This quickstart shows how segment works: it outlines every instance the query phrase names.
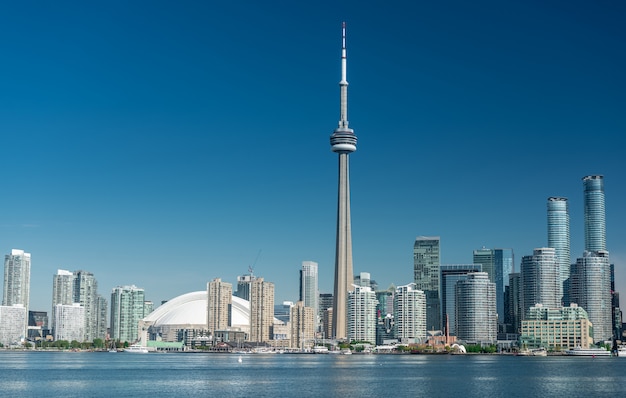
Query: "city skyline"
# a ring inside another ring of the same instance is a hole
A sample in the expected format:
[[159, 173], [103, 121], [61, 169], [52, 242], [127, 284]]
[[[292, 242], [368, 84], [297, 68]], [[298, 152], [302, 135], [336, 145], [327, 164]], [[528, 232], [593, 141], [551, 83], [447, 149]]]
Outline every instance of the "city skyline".
[[319, 291], [332, 292], [336, 207], [336, 155], [328, 150], [329, 125], [336, 119], [338, 25], [345, 19], [350, 30], [350, 114], [359, 131], [359, 154], [352, 159], [351, 203], [354, 274], [369, 272], [381, 288], [413, 282], [412, 246], [416, 236], [441, 236], [441, 264], [470, 264], [473, 249], [511, 247], [516, 255], [515, 271], [519, 273], [521, 257], [547, 245], [545, 205], [547, 197], [568, 197], [572, 260], [582, 257], [584, 246], [583, 176], [604, 174], [606, 209], [606, 246], [615, 269], [617, 291], [626, 291], [626, 210], [618, 205], [626, 200], [626, 173], [621, 156], [626, 87], [623, 27], [625, 5], [573, 3], [566, 8], [543, 4], [504, 5], [496, 2], [415, 5], [408, 2], [373, 10], [351, 2], [318, 5], [288, 4], [274, 8], [251, 3], [225, 5], [155, 3], [154, 8], [110, 2], [104, 9], [92, 4], [69, 6], [41, 3], [39, 7], [5, 4], [0, 31], [11, 39], [0, 44], [8, 62], [0, 66], [0, 129], [7, 152], [0, 162], [5, 177], [0, 242], [4, 255], [17, 248], [32, 254], [30, 309], [51, 311], [52, 279], [57, 269], [83, 269], [93, 273], [105, 298], [117, 286], [137, 284], [155, 304], [205, 287], [216, 276], [233, 283], [253, 264], [255, 273], [276, 284], [276, 302], [298, 299], [298, 271], [303, 260], [319, 263]]

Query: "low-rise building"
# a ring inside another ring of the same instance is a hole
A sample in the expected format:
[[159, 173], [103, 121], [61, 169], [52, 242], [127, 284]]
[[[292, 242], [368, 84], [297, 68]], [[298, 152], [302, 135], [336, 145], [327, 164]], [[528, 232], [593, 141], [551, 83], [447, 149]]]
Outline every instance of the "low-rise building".
[[593, 341], [593, 330], [592, 325], [588, 318], [587, 312], [583, 308], [573, 304], [568, 307], [550, 308], [538, 304], [529, 308], [526, 319], [522, 321], [520, 341], [521, 346], [527, 348], [537, 348], [541, 347], [551, 350], [560, 350], [571, 349], [576, 347], [589, 348]]

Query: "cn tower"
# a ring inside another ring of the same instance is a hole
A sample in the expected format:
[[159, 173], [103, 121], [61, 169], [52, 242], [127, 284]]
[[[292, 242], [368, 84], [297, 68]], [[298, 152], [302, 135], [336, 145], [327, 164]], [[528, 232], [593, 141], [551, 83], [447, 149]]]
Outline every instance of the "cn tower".
[[337, 127], [330, 138], [331, 150], [339, 155], [338, 203], [334, 289], [333, 318], [332, 323], [334, 338], [340, 340], [344, 340], [348, 338], [347, 327], [347, 300], [348, 292], [352, 290], [353, 278], [352, 246], [351, 235], [350, 206], [349, 167], [349, 154], [355, 151], [357, 139], [353, 130], [348, 127], [347, 106], [347, 91], [348, 83], [346, 79], [346, 29], [344, 21], [342, 25], [341, 79], [339, 83], [340, 89], [340, 119]]

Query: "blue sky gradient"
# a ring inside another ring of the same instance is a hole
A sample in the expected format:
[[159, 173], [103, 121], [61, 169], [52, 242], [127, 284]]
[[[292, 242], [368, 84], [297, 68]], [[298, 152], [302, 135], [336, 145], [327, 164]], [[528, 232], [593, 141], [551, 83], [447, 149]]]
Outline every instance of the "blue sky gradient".
[[53, 273], [60, 269], [93, 271], [105, 298], [116, 285], [134, 284], [146, 289], [146, 297], [156, 303], [202, 288], [216, 276], [232, 283], [254, 263], [255, 274], [276, 283], [276, 301], [298, 300], [298, 272], [303, 259], [319, 262], [321, 292], [331, 292], [334, 263], [338, 156], [330, 151], [329, 138], [339, 119], [341, 21], [347, 21], [348, 39], [349, 120], [359, 139], [357, 151], [351, 155], [352, 223], [355, 272], [368, 271], [381, 287], [412, 282], [412, 245], [417, 235], [441, 235], [443, 264], [471, 263], [474, 248], [513, 247], [518, 270], [521, 257], [547, 244], [546, 201], [550, 195], [570, 198], [572, 260], [581, 255], [584, 245], [582, 176], [604, 174], [607, 212], [607, 245], [617, 269], [618, 290], [626, 292], [626, 165], [624, 160], [626, 92], [626, 3], [611, 1], [480, 1], [469, 3], [463, 1], [368, 3], [354, 1], [290, 2], [115, 1], [103, 2], [6, 2], [0, 6], [0, 131], [2, 137], [0, 247], [4, 254], [17, 247], [32, 253], [31, 309], [50, 311]]

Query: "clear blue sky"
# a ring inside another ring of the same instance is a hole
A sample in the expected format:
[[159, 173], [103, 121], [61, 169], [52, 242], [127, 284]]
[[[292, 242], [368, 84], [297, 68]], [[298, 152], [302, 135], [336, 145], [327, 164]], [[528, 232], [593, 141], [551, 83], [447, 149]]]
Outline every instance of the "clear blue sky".
[[116, 285], [134, 284], [145, 289], [147, 298], [156, 302], [201, 289], [216, 276], [232, 283], [255, 262], [255, 274], [276, 283], [276, 302], [298, 299], [298, 272], [303, 259], [319, 262], [321, 292], [331, 292], [334, 262], [338, 156], [330, 151], [329, 138], [339, 119], [341, 20], [348, 25], [349, 119], [360, 141], [351, 159], [352, 223], [355, 272], [368, 271], [381, 287], [412, 282], [412, 246], [417, 235], [441, 235], [443, 264], [470, 263], [474, 248], [513, 247], [518, 270], [521, 257], [547, 244], [546, 198], [560, 195], [570, 199], [572, 258], [580, 257], [584, 246], [582, 177], [592, 173], [605, 175], [608, 247], [617, 269], [618, 288], [626, 294], [626, 138], [626, 4], [618, 1], [522, 1], [371, 2], [211, 1], [4, 2], [0, 7], [0, 128], [1, 143], [0, 248], [4, 254], [16, 247], [32, 253], [31, 308], [50, 311], [53, 274], [59, 269], [93, 271], [105, 298]]

